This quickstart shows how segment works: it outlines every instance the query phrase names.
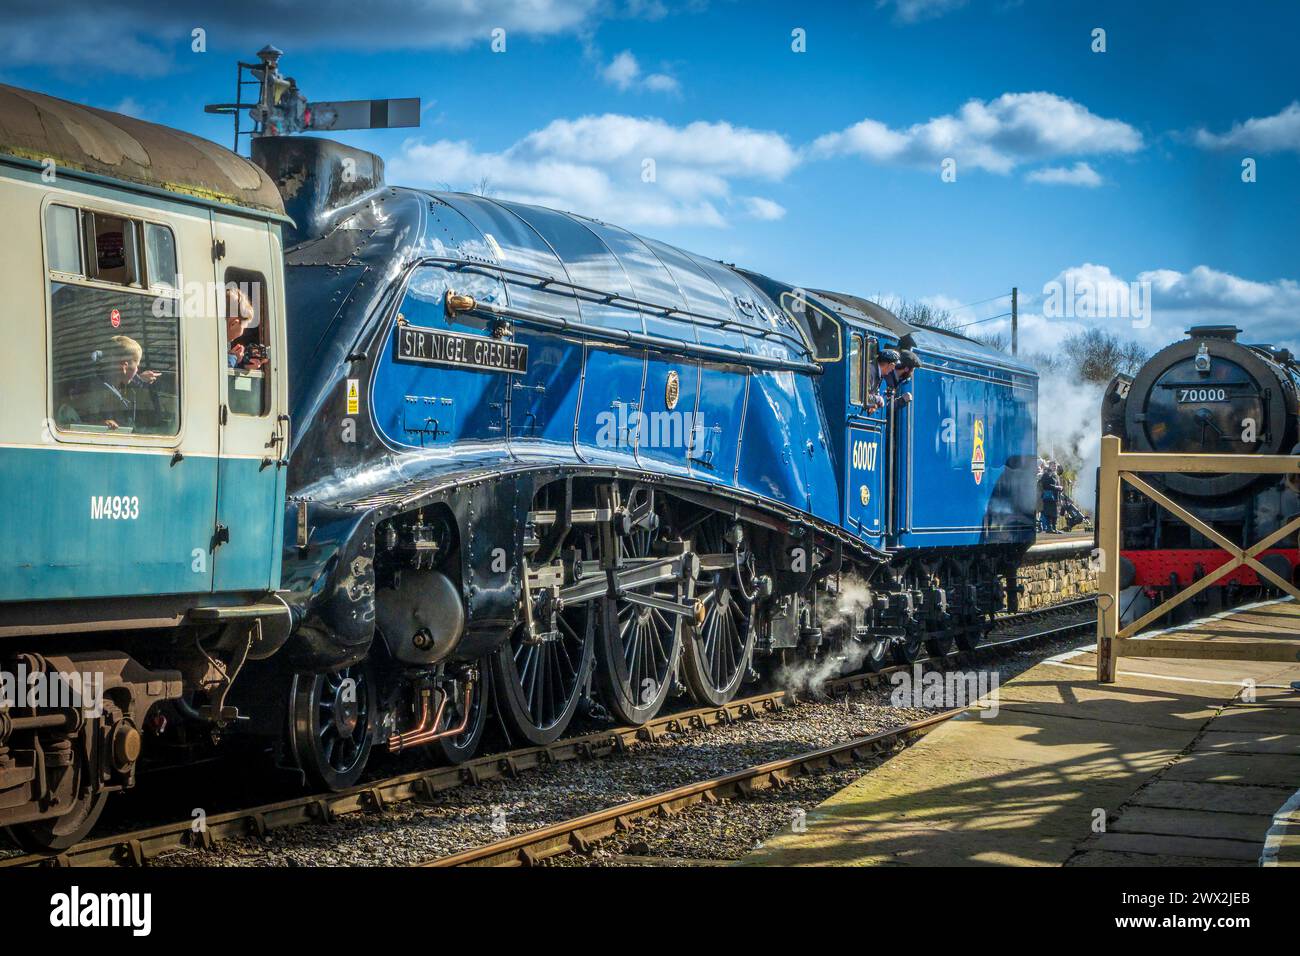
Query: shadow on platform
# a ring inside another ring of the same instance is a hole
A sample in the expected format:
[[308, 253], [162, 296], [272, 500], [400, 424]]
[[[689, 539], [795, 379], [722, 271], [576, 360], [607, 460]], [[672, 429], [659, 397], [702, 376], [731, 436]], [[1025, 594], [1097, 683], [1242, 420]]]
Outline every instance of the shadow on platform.
[[[1084, 653], [1068, 660], [1041, 663], [1000, 688], [996, 712], [974, 709], [944, 725], [807, 814], [806, 832], [780, 834], [741, 862], [745, 865], [1256, 865], [1274, 812], [1300, 787], [1300, 696], [1285, 686], [1300, 677], [1300, 665], [1253, 662], [1123, 659], [1117, 684], [1098, 685], [1093, 654]], [[1241, 700], [1248, 681], [1254, 682], [1255, 704]]]

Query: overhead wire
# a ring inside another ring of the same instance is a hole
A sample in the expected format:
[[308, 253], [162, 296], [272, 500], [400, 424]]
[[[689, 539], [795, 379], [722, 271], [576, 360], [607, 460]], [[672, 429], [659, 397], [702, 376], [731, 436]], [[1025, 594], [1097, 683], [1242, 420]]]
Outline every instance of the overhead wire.
[[961, 325], [958, 329], [958, 331], [977, 325], [1003, 318], [1011, 316], [1009, 311]]

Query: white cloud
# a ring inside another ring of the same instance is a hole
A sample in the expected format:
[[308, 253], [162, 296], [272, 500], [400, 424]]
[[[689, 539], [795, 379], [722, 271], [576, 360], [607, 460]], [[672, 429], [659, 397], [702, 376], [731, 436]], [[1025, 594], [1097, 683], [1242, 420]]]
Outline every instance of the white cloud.
[[[1140, 272], [1131, 280], [1103, 265], [1086, 262], [1060, 271], [1037, 296], [1022, 288], [1019, 321], [1020, 353], [1060, 354], [1061, 340], [1092, 328], [1113, 334], [1124, 340], [1135, 340], [1152, 353], [1185, 338], [1185, 329], [1198, 325], [1231, 324], [1243, 330], [1242, 340], [1300, 349], [1300, 284], [1291, 279], [1251, 280], [1202, 265], [1187, 270], [1157, 269]], [[1075, 375], [1065, 372], [1043, 375], [1039, 387], [1039, 447], [1042, 452], [1081, 462], [1075, 500], [1085, 503], [1092, 498], [1100, 435], [1096, 424], [1102, 389], [1079, 382]], [[997, 334], [1009, 340], [1010, 321], [1004, 318], [967, 329], [968, 335]], [[1063, 314], [1051, 304], [1052, 285], [1074, 299], [1076, 307]], [[1120, 312], [1133, 313], [1135, 306], [1149, 307], [1150, 325], [1136, 326]], [[1114, 308], [1103, 315], [1081, 308], [1086, 293], [1094, 304], [1108, 301]], [[942, 295], [926, 300], [940, 307], [954, 308], [957, 301]]]
[[658, 118], [640, 118], [617, 114], [605, 114], [570, 120], [555, 120], [542, 129], [529, 134], [521, 142], [538, 154], [586, 158], [604, 163], [631, 158], [638, 162], [645, 157], [655, 158], [661, 173], [669, 162], [708, 169], [724, 174], [746, 175], [769, 179], [781, 179], [799, 163], [799, 156], [781, 134], [739, 127], [726, 122], [693, 122], [684, 126], [673, 126]]
[[[1300, 283], [1293, 279], [1251, 280], [1199, 264], [1189, 270], [1155, 269], [1139, 272], [1131, 279], [1117, 274], [1104, 264], [1084, 263], [1064, 269], [1045, 284], [1039, 295], [1023, 287], [1020, 292], [1019, 332], [1020, 346], [1026, 352], [1055, 352], [1064, 337], [1096, 327], [1127, 339], [1135, 339], [1153, 351], [1182, 338], [1186, 329], [1195, 325], [1232, 324], [1244, 330], [1244, 340], [1300, 347]], [[1001, 334], [1009, 337], [1010, 318], [1003, 318], [968, 329], [969, 334]], [[952, 309], [954, 300], [937, 296], [922, 301]], [[1051, 301], [1053, 286], [1066, 304], [1065, 309], [1056, 308]], [[963, 320], [972, 321], [980, 316], [959, 314]], [[1083, 306], [1084, 295], [1090, 297], [1090, 307]], [[1140, 314], [1144, 312], [1151, 319], [1147, 325]], [[994, 314], [1007, 308], [999, 303]]]
[[1213, 134], [1203, 128], [1196, 131], [1195, 142], [1199, 147], [1211, 149], [1239, 148], [1268, 153], [1288, 150], [1300, 153], [1300, 101], [1294, 101], [1275, 115], [1258, 118], [1251, 118], [1242, 123], [1237, 123], [1225, 134]]
[[139, 119], [144, 117], [144, 109], [134, 97], [128, 96], [108, 108], [113, 112], [122, 114]]
[[1197, 321], [1234, 322], [1257, 337], [1261, 326], [1293, 339], [1300, 335], [1300, 284], [1292, 279], [1280, 279], [1264, 282], [1247, 279], [1200, 265], [1185, 273], [1167, 269], [1154, 270], [1139, 274], [1138, 280], [1152, 282], [1153, 310], [1157, 315], [1162, 312], [1195, 317]]
[[661, 19], [667, 16], [669, 12], [667, 6], [660, 0], [626, 0], [625, 6], [628, 16], [652, 21]]
[[676, 78], [664, 73], [643, 74], [642, 69], [636, 57], [627, 49], [617, 54], [609, 64], [602, 69], [601, 74], [604, 80], [622, 91], [637, 90], [675, 94], [680, 93], [680, 86]]
[[[1019, 334], [1020, 353], [1059, 354], [1061, 340], [1094, 327], [1125, 340], [1135, 340], [1152, 353], [1185, 338], [1185, 330], [1196, 325], [1233, 325], [1243, 330], [1242, 341], [1264, 343], [1300, 350], [1300, 284], [1288, 278], [1263, 282], [1247, 279], [1199, 265], [1186, 272], [1160, 268], [1138, 273], [1134, 284], [1102, 265], [1086, 263], [1063, 270], [1052, 280], [1068, 289], [1087, 286], [1097, 301], [1110, 300], [1127, 309], [1133, 305], [1133, 297], [1147, 295], [1141, 284], [1149, 282], [1150, 326], [1138, 329], [1124, 317], [1043, 316], [1046, 296], [1027, 296], [1022, 288]], [[1065, 452], [1083, 462], [1075, 500], [1090, 501], [1100, 445], [1096, 421], [1102, 389], [1077, 382], [1075, 375], [1055, 373], [1042, 377], [1039, 390], [1040, 410], [1051, 410], [1039, 416], [1039, 443], [1042, 450], [1056, 455]], [[1009, 340], [1009, 320], [1003, 319], [966, 330], [971, 334], [998, 333]]]
[[1005, 174], [1021, 163], [1065, 156], [1136, 152], [1144, 146], [1141, 134], [1126, 122], [1099, 117], [1077, 102], [1046, 92], [1008, 93], [988, 102], [973, 99], [964, 104], [956, 114], [947, 114], [899, 130], [869, 118], [843, 130], [818, 137], [810, 148], [814, 156], [858, 156], [874, 162], [935, 167], [943, 158], [956, 158], [959, 170], [964, 166]]
[[783, 206], [769, 199], [763, 197], [751, 196], [743, 200], [752, 218], [768, 221], [779, 220], [785, 216], [786, 210]]
[[[400, 0], [371, 0], [361, 9], [351, 0], [317, 0], [308, 12], [294, 13], [286, 4], [252, 0], [228, 0], [215, 4], [205, 0], [171, 0], [163, 6], [152, 0], [118, 0], [110, 12], [93, 0], [68, 0], [55, 4], [20, 4], [4, 12], [4, 27], [0, 32], [0, 61], [12, 66], [39, 64], [80, 71], [90, 66], [98, 71], [143, 76], [164, 74], [172, 69], [176, 58], [189, 55], [191, 30], [201, 25], [207, 32], [209, 50], [240, 51], [247, 59], [272, 36], [277, 45], [290, 52], [312, 48], [378, 50], [463, 48], [475, 44], [489, 45], [492, 29], [505, 29], [507, 44], [531, 37], [545, 37], [588, 30], [613, 9], [599, 0]], [[629, 6], [627, 13], [652, 19], [666, 12], [656, 3]]]
[[105, 16], [102, 9], [92, 12], [58, 10], [38, 4], [28, 9], [31, 16], [24, 18], [16, 11], [5, 11], [6, 23], [0, 34], [0, 61], [11, 67], [20, 67], [34, 64], [50, 65], [82, 75], [89, 73], [118, 73], [144, 77], [163, 75], [170, 70], [172, 55], [151, 37], [143, 37], [125, 29], [118, 16]]
[[621, 90], [628, 90], [640, 76], [640, 68], [636, 57], [629, 51], [625, 50], [616, 55], [612, 61], [602, 70], [602, 75], [606, 82], [610, 83]]
[[399, 155], [389, 162], [390, 180], [418, 186], [466, 188], [486, 180], [493, 196], [561, 208], [632, 226], [671, 227], [681, 225], [726, 226], [733, 217], [771, 221], [783, 217], [785, 209], [762, 195], [733, 195], [733, 183], [780, 182], [800, 161], [797, 152], [777, 133], [708, 122], [674, 126], [658, 119], [609, 114], [554, 121], [498, 152], [480, 151], [467, 141], [406, 141]]
[[947, 311], [956, 315], [961, 309], [962, 303], [956, 298], [943, 294], [938, 294], [930, 296], [923, 297], [919, 300], [922, 304], [927, 305], [937, 310]]
[[898, 23], [909, 24], [940, 17], [947, 13], [964, 6], [968, 0], [877, 0], [877, 8], [894, 6], [894, 20]]
[[645, 81], [645, 88], [653, 92], [680, 93], [680, 85], [676, 78], [670, 75], [662, 73], [653, 73], [646, 76]]
[[1102, 185], [1103, 181], [1101, 177], [1088, 163], [1080, 161], [1072, 167], [1045, 167], [1029, 172], [1026, 177], [1026, 181], [1052, 185], [1072, 185], [1093, 188]]

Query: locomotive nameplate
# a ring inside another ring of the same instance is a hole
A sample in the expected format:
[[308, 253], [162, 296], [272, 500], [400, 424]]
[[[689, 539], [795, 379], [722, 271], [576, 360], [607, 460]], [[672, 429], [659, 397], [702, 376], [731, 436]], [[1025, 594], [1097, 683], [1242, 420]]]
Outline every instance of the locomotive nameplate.
[[528, 361], [528, 346], [489, 337], [448, 332], [400, 324], [397, 330], [397, 345], [396, 360], [512, 374], [526, 374]]

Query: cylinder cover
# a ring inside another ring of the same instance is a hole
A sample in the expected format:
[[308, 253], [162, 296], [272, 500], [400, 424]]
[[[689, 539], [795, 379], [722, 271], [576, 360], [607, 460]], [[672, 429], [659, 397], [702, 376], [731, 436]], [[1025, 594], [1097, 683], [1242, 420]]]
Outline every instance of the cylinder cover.
[[459, 643], [465, 627], [465, 610], [458, 587], [447, 575], [435, 570], [408, 570], [402, 572], [395, 588], [378, 590], [376, 597], [376, 625], [393, 657], [401, 663], [416, 665], [433, 664], [447, 657]]

